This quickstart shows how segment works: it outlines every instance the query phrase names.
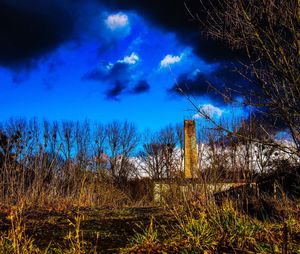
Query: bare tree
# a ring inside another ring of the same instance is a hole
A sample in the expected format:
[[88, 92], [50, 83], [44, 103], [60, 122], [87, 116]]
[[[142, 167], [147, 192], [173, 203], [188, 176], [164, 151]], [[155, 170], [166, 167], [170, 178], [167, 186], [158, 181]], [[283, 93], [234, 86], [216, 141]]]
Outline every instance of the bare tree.
[[184, 132], [183, 125], [178, 123], [179, 124], [176, 124], [175, 128], [177, 144], [179, 150], [178, 153], [179, 153], [177, 156], [177, 173], [178, 173], [182, 172], [183, 174], [184, 168]]
[[139, 154], [140, 168], [149, 176], [154, 179], [160, 179], [165, 177], [170, 178], [179, 177], [183, 169], [183, 129], [180, 125], [175, 126], [177, 127], [169, 126], [163, 129], [156, 133], [148, 135], [144, 142], [143, 147]]
[[55, 121], [51, 123], [49, 129], [49, 151], [52, 157], [54, 158], [56, 153], [59, 147], [58, 133], [59, 129], [59, 124]]
[[[240, 72], [244, 77], [254, 84], [260, 86], [261, 93], [253, 93], [245, 95], [244, 103], [258, 107], [262, 107], [267, 109], [267, 114], [265, 118], [273, 119], [274, 122], [279, 121], [283, 123], [293, 139], [296, 148], [284, 147], [281, 143], [281, 147], [287, 151], [300, 155], [300, 60], [300, 0], [238, 0], [218, 1], [210, 0], [208, 1], [201, 1], [203, 7], [202, 12], [193, 10], [189, 10], [192, 17], [196, 20], [200, 21], [202, 31], [208, 36], [214, 39], [223, 41], [234, 50], [238, 50], [247, 56], [247, 60], [239, 63], [245, 70]], [[229, 94], [221, 93], [228, 101], [232, 101]], [[199, 112], [205, 117], [213, 121], [205, 112]], [[235, 134], [231, 131], [227, 130], [228, 134]]]
[[72, 152], [74, 149], [75, 134], [74, 131], [74, 122], [70, 121], [64, 121], [59, 129], [59, 134], [62, 145], [62, 151], [65, 157], [66, 162], [67, 161], [70, 161], [72, 153]]
[[107, 168], [107, 162], [105, 152], [106, 130], [104, 125], [99, 123], [98, 123], [94, 125], [93, 131], [93, 135], [92, 139], [93, 139], [92, 145], [93, 155], [93, 163], [95, 166], [95, 170], [99, 172], [100, 170], [102, 171]]
[[179, 150], [175, 148], [178, 142], [177, 143], [177, 138], [175, 130], [172, 126], [168, 126], [160, 131], [159, 134], [159, 138], [161, 146], [163, 158], [164, 160], [164, 164], [166, 176], [168, 178], [173, 177], [176, 175], [177, 169], [177, 158]]
[[76, 154], [76, 158], [79, 168], [84, 169], [88, 167], [90, 157], [91, 153], [90, 149], [91, 137], [90, 122], [86, 120], [87, 121], [81, 122], [83, 123], [77, 122], [76, 121], [75, 128], [75, 134]]
[[139, 153], [139, 166], [140, 170], [153, 179], [160, 179], [164, 177], [165, 176], [164, 167], [164, 162], [162, 145], [159, 143], [158, 139], [157, 134], [149, 134], [152, 135], [146, 138], [145, 142], [142, 147], [142, 149]]
[[107, 125], [106, 128], [107, 142], [109, 153], [110, 171], [114, 182], [118, 184], [123, 184], [134, 172], [135, 168], [133, 164], [130, 160], [130, 157], [133, 156], [136, 147], [138, 143], [138, 135], [136, 127], [133, 124], [126, 121], [122, 123], [116, 121]]

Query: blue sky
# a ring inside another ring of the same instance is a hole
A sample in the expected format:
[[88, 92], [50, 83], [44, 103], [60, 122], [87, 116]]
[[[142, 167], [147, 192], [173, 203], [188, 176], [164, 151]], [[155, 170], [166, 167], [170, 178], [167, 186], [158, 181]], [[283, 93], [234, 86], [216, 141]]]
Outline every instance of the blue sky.
[[[80, 120], [89, 119], [106, 123], [115, 120], [127, 120], [133, 122], [141, 129], [158, 129], [167, 125], [181, 122], [185, 119], [197, 118], [196, 113], [186, 98], [179, 93], [176, 87], [183, 88], [188, 96], [194, 96], [197, 105], [210, 112], [215, 118], [231, 119], [245, 114], [243, 109], [226, 104], [215, 94], [208, 91], [206, 80], [216, 83], [218, 87], [223, 87], [230, 82], [241, 85], [243, 81], [239, 78], [230, 74], [227, 69], [231, 65], [228, 59], [220, 58], [213, 61], [195, 50], [195, 41], [183, 39], [182, 32], [174, 26], [170, 28], [141, 10], [140, 6], [108, 5], [103, 1], [79, 1], [77, 6], [71, 5], [70, 1], [64, 0], [62, 4], [54, 1], [57, 5], [48, 2], [49, 6], [35, 5], [33, 0], [28, 1], [27, 5], [20, 0], [4, 3], [4, 11], [0, 12], [0, 22], [6, 21], [9, 29], [0, 27], [4, 39], [0, 40], [0, 102], [1, 106], [0, 121], [4, 121], [12, 117], [38, 118], [52, 120]], [[33, 13], [37, 19], [45, 17], [45, 22], [48, 26], [30, 28], [30, 17], [28, 23], [29, 28], [16, 26], [25, 21]], [[64, 19], [60, 13], [71, 6], [73, 16]], [[46, 8], [57, 11], [61, 24], [51, 23], [57, 20], [55, 12], [48, 14]], [[28, 46], [27, 35], [32, 37], [28, 42], [41, 42]], [[43, 43], [43, 36], [49, 37], [48, 41]], [[12, 16], [20, 13], [24, 15], [19, 18]], [[6, 13], [10, 14], [10, 18], [4, 18]], [[60, 33], [66, 35], [66, 38], [60, 37]], [[182, 12], [187, 12], [183, 7]], [[73, 23], [69, 27], [68, 22]]]

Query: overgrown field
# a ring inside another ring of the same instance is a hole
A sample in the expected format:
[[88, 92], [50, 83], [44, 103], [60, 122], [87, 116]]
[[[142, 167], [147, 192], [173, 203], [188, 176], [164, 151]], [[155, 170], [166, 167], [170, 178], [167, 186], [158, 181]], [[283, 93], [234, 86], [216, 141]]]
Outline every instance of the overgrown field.
[[[55, 123], [21, 120], [10, 121], [0, 126], [0, 253], [15, 254], [40, 253], [222, 253], [300, 253], [300, 197], [299, 158], [294, 155], [283, 156], [272, 146], [261, 145], [218, 135], [204, 135], [209, 138], [198, 143], [199, 165], [196, 177], [190, 181], [183, 178], [183, 128], [169, 127], [146, 138], [141, 138], [134, 126], [128, 123], [115, 122], [104, 126], [100, 124], [93, 127], [88, 122], [82, 123], [67, 122]], [[167, 191], [168, 197], [163, 197], [164, 203], [154, 203], [154, 188], [157, 183], [161, 184], [165, 182], [177, 186]], [[244, 187], [218, 197], [207, 186], [218, 186], [227, 183], [237, 183]], [[203, 188], [194, 188], [197, 184]], [[251, 197], [255, 200], [250, 204]]]
[[137, 207], [133, 208], [127, 207], [111, 209], [102, 209], [94, 207], [82, 208], [74, 208], [67, 210], [57, 211], [49, 209], [26, 207], [21, 204], [1, 210], [1, 226], [0, 253], [14, 253], [18, 254], [35, 253], [177, 253], [300, 253], [300, 228], [299, 211], [295, 207], [291, 209], [280, 219], [272, 219], [258, 220], [235, 209], [232, 202], [226, 202], [220, 207], [216, 207], [212, 204], [200, 205], [197, 201], [192, 203], [170, 207]]

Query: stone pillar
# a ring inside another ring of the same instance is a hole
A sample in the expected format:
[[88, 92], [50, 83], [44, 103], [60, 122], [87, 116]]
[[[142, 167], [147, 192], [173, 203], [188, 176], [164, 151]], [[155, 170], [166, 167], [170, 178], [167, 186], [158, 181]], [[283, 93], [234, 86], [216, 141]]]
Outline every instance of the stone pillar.
[[185, 178], [191, 178], [195, 177], [195, 173], [198, 167], [197, 149], [196, 146], [196, 136], [195, 121], [193, 120], [185, 120], [184, 123], [184, 172]]

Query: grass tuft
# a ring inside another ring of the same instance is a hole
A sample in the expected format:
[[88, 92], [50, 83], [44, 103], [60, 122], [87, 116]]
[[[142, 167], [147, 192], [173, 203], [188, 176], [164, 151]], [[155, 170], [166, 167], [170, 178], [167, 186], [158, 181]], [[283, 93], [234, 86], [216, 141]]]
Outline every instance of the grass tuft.
[[23, 205], [11, 207], [11, 210], [7, 218], [11, 222], [11, 227], [6, 235], [2, 235], [0, 239], [0, 253], [6, 254], [28, 254], [41, 253], [38, 247], [34, 243], [34, 238], [26, 236], [26, 226], [23, 222], [22, 216], [23, 210]]

